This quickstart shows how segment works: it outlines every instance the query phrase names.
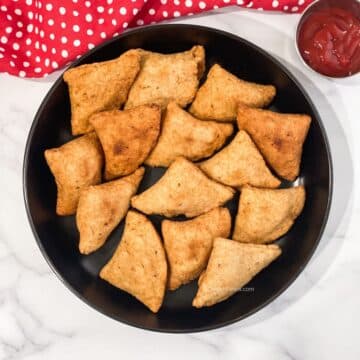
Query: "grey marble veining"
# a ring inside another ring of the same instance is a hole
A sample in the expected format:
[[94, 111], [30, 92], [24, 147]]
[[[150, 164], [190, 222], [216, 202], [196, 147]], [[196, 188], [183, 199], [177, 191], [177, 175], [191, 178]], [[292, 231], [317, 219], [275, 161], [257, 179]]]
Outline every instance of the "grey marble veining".
[[287, 291], [266, 308], [240, 323], [205, 333], [182, 335], [157, 334], [136, 329], [117, 323], [90, 309], [65, 288], [50, 270], [36, 245], [26, 218], [22, 193], [22, 161], [26, 138], [36, 111], [47, 91], [60, 72], [41, 80], [24, 80], [0, 74], [0, 158], [1, 170], [0, 183], [1, 195], [0, 218], [0, 359], [104, 359], [116, 357], [131, 359], [182, 359], [186, 357], [213, 359], [317, 359], [360, 358], [357, 327], [360, 322], [360, 246], [358, 233], [360, 229], [360, 211], [359, 192], [356, 186], [360, 179], [360, 145], [358, 139], [360, 135], [359, 106], [360, 78], [349, 81], [333, 81], [321, 78], [303, 67], [295, 52], [294, 35], [298, 16], [232, 9], [226, 9], [208, 15], [180, 19], [175, 22], [200, 24], [232, 32], [252, 41], [282, 60], [306, 88], [324, 120], [334, 158], [334, 200], [329, 222], [319, 247], [306, 269]]

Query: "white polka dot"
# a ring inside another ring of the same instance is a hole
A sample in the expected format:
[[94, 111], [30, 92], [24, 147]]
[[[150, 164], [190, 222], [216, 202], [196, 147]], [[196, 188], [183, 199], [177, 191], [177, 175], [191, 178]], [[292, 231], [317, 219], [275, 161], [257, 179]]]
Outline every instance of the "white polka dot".
[[30, 65], [30, 63], [26, 61], [24, 61], [23, 64], [24, 67], [29, 67]]
[[114, 11], [114, 9], [113, 8], [109, 8], [108, 10], [108, 14], [112, 14]]
[[1, 43], [6, 44], [8, 42], [8, 38], [6, 36], [2, 36], [0, 39], [0, 41]]
[[123, 28], [127, 28], [128, 27], [128, 23], [126, 22], [123, 23]]
[[121, 7], [120, 10], [120, 14], [122, 15], [126, 15], [127, 11], [125, 7]]
[[193, 5], [192, 0], [186, 0], [185, 3], [186, 8], [187, 7], [191, 7]]
[[167, 5], [167, 0], [160, 0], [161, 4], [165, 5], [166, 3]]
[[53, 19], [49, 19], [48, 21], [48, 25], [51, 26], [55, 25], [54, 24], [54, 20]]
[[275, 8], [277, 8], [279, 5], [279, 1], [275, 0], [272, 2], [272, 7]]
[[43, 70], [39, 67], [36, 67], [34, 70], [35, 73], [39, 73]]
[[21, 28], [23, 27], [23, 23], [20, 21], [18, 21], [17, 24], [18, 27]]
[[73, 28], [74, 33], [75, 32], [79, 32], [80, 30], [80, 29], [79, 25], [74, 25]]
[[105, 39], [106, 37], [106, 33], [105, 32], [101, 32], [100, 35], [101, 38]]
[[288, 6], [284, 6], [283, 10], [287, 11], [289, 7]]
[[35, 34], [38, 34], [39, 33], [39, 29], [36, 25], [35, 27], [35, 31], [34, 29]]
[[98, 20], [98, 24], [102, 24], [106, 21], [102, 18], [99, 18]]
[[99, 6], [98, 5], [97, 10], [99, 13], [103, 13], [104, 11], [104, 7], [103, 6]]
[[86, 35], [92, 36], [94, 33], [92, 29], [87, 29], [86, 33], [88, 34]]
[[0, 59], [4, 58], [4, 56], [1, 52], [0, 55]]
[[28, 14], [27, 13], [29, 19], [32, 20], [33, 18], [33, 12], [29, 11]]
[[35, 62], [38, 62], [38, 64], [41, 60], [39, 56], [36, 56], [35, 58]]
[[78, 15], [79, 17], [79, 12], [75, 10], [73, 12], [73, 16], [77, 17]]
[[13, 31], [12, 27], [6, 27], [5, 30], [6, 33], [9, 34]]
[[17, 31], [15, 35], [17, 38], [21, 38], [23, 35], [24, 34], [20, 31]]
[[73, 45], [76, 47], [80, 46], [81, 43], [80, 40], [76, 39], [75, 41], [74, 39]]
[[32, 0], [26, 0], [25, 4], [26, 2], [26, 6], [27, 4], [28, 6], [32, 5]]
[[66, 27], [66, 23], [65, 22], [61, 22], [61, 28], [65, 29]]
[[223, 0], [224, 3], [229, 3], [231, 1], [229, 0]]
[[25, 54], [26, 54], [26, 56], [30, 57], [32, 53], [31, 52], [30, 50], [27, 50]]
[[9, 14], [6, 15], [6, 16], [9, 21], [13, 20], [12, 19], [12, 16]]
[[174, 0], [174, 4], [178, 6], [179, 4], [180, 6], [180, 0]]
[[19, 9], [15, 9], [14, 12], [16, 15], [21, 16], [22, 15], [22, 11]]
[[32, 41], [30, 38], [27, 38], [25, 42], [27, 44], [25, 45], [30, 45]]
[[68, 57], [68, 51], [64, 49], [64, 50], [61, 51], [61, 56], [65, 58]]
[[90, 7], [91, 6], [91, 2], [89, 1], [85, 1], [85, 5], [86, 7]]
[[91, 22], [92, 20], [92, 15], [90, 14], [86, 14], [85, 19], [87, 22]]
[[66, 13], [66, 9], [64, 7], [60, 7], [59, 9], [59, 13], [62, 15], [65, 15]]
[[163, 11], [162, 13], [163, 17], [168, 17], [168, 12], [167, 11]]
[[20, 49], [20, 45], [17, 43], [13, 43], [13, 49], [15, 50], [19, 50]]
[[49, 36], [50, 39], [53, 40], [55, 39], [55, 34], [53, 33], [52, 32]]
[[78, 0], [72, 0], [73, 3], [78, 3]]
[[51, 51], [52, 54], [56, 54], [56, 48], [52, 48]]
[[119, 35], [118, 31], [117, 33], [116, 31], [113, 35], [113, 37], [115, 37]]
[[45, 62], [45, 66], [49, 66], [50, 62], [49, 58], [46, 58], [44, 64]]
[[113, 3], [113, 0], [107, 0], [107, 4], [110, 5]]
[[132, 2], [136, 2], [138, 0], [131, 0]]
[[137, 25], [143, 25], [144, 23], [144, 21], [142, 19], [138, 19], [140, 20], [137, 20], [136, 24], [137, 22]]
[[115, 25], [116, 27], [117, 23], [116, 19], [112, 19], [112, 20], [111, 22], [114, 27]]
[[253, 6], [253, 2], [251, 1], [245, 6], [248, 8], [252, 7]]
[[51, 11], [53, 9], [53, 5], [51, 3], [47, 3], [49, 4], [46, 4], [45, 8], [47, 11]]
[[157, 12], [152, 8], [150, 9], [149, 9], [148, 13], [151, 15], [153, 15]]
[[178, 11], [174, 11], [173, 15], [175, 16], [173, 17], [177, 17], [181, 16], [181, 13]]
[[27, 26], [27, 30], [30, 34], [32, 32], [34, 27], [33, 24], [28, 24]]
[[20, 71], [19, 72], [19, 76], [21, 77], [25, 77], [26, 76], [26, 72], [22, 70]]
[[90, 49], [90, 50], [94, 48], [96, 46], [94, 44], [90, 43], [88, 45], [88, 49]]
[[47, 46], [44, 44], [42, 44], [41, 47], [42, 51], [45, 52], [47, 51]]
[[244, 1], [242, 0], [237, 0], [237, 4], [239, 5], [243, 5], [244, 3]]
[[40, 23], [44, 22], [43, 21], [43, 16], [40, 14], [38, 18]]
[[60, 43], [66, 44], [68, 40], [67, 37], [63, 36], [62, 36], [60, 40], [62, 42]]
[[3, 4], [0, 8], [2, 12], [3, 10], [3, 12], [7, 11], [7, 7], [4, 5]]
[[214, 9], [218, 9], [220, 7], [218, 5], [214, 5], [213, 8]]
[[58, 67], [58, 65], [56, 61], [52, 61], [51, 66], [53, 67], [51, 68], [57, 69]]
[[36, 4], [35, 2], [36, 7], [40, 9], [42, 8], [42, 3], [39, 1], [38, 0]]
[[40, 49], [40, 45], [39, 41], [36, 41], [35, 43], [35, 47], [36, 49]]
[[15, 59], [17, 59], [17, 55], [15, 54], [11, 54], [11, 57]]
[[10, 66], [15, 67], [15, 63], [12, 61], [8, 62], [10, 63]]
[[133, 10], [133, 15], [137, 15], [138, 11], [137, 7], [136, 9], [135, 7]]
[[300, 9], [296, 6], [295, 6], [294, 7], [293, 6], [291, 10], [292, 12], [296, 12]]
[[205, 9], [206, 7], [206, 3], [202, 1], [200, 1], [199, 4], [199, 8], [201, 9]]
[[40, 33], [39, 33], [41, 38], [44, 38], [45, 34], [43, 30], [41, 30]]
[[298, 3], [298, 5], [303, 5], [305, 1], [303, 0], [299, 0]]

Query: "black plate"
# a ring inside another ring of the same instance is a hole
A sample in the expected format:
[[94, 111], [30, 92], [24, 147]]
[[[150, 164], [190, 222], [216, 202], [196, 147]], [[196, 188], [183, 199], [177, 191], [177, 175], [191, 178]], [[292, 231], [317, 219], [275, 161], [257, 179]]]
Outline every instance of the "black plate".
[[[23, 177], [25, 202], [29, 220], [39, 247], [50, 266], [67, 287], [88, 304], [104, 314], [124, 323], [147, 329], [168, 332], [186, 332], [212, 329], [243, 319], [268, 304], [287, 288], [304, 268], [314, 251], [321, 237], [329, 211], [332, 188], [332, 172], [330, 151], [325, 132], [318, 113], [305, 91], [288, 71], [274, 58], [251, 43], [228, 33], [204, 27], [184, 25], [166, 25], [137, 29], [113, 39], [94, 49], [75, 62], [73, 66], [81, 64], [112, 59], [129, 49], [139, 47], [149, 50], [167, 53], [187, 50], [197, 43], [206, 47], [207, 68], [217, 62], [241, 78], [255, 82], [275, 84], [277, 88], [277, 95], [272, 107], [278, 111], [310, 114], [313, 120], [304, 148], [300, 180], [306, 187], [307, 197], [304, 210], [289, 233], [277, 241], [283, 250], [283, 255], [247, 285], [254, 291], [238, 293], [226, 301], [210, 308], [198, 310], [191, 307], [191, 301], [196, 291], [196, 282], [192, 283], [166, 295], [164, 303], [158, 314], [153, 314], [134, 298], [99, 279], [98, 272], [111, 256], [119, 241], [123, 228], [123, 223], [115, 230], [103, 248], [88, 257], [80, 255], [77, 248], [78, 238], [74, 217], [60, 217], [55, 215], [56, 188], [54, 180], [45, 162], [43, 154], [45, 149], [58, 146], [71, 139], [70, 128], [70, 107], [66, 84], [59, 78], [45, 98], [37, 113], [30, 131], [25, 152]], [[162, 175], [163, 171], [148, 169], [140, 191], [148, 187]], [[229, 204], [233, 216], [236, 212], [238, 197]], [[152, 216], [153, 221], [158, 228], [161, 218]]]

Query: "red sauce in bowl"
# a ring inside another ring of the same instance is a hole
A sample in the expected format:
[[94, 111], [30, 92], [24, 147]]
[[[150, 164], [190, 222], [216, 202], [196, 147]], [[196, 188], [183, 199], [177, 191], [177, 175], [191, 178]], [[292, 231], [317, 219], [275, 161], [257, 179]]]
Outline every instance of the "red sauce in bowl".
[[298, 44], [299, 50], [303, 58], [308, 65], [318, 72], [325, 75], [333, 77], [345, 77], [356, 73], [360, 71], [360, 20], [350, 12], [345, 9], [334, 7], [319, 9], [308, 16], [300, 27], [298, 35]]

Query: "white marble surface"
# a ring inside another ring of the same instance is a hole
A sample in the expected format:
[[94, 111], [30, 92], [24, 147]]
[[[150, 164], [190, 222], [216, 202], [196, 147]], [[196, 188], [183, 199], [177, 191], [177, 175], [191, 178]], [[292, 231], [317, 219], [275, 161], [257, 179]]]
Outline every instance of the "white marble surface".
[[37, 108], [58, 74], [52, 75], [43, 80], [24, 80], [0, 74], [0, 160], [1, 170], [0, 183], [1, 195], [0, 218], [0, 359], [107, 359], [111, 357], [134, 359], [181, 359], [185, 356], [210, 359], [339, 359], [360, 359], [360, 350], [358, 325], [360, 321], [360, 243], [357, 233], [360, 229], [360, 207], [359, 190], [352, 185], [359, 183], [360, 127], [359, 115], [360, 79], [344, 82], [323, 79], [304, 68], [294, 50], [294, 33], [298, 15], [267, 14], [234, 9], [227, 9], [209, 15], [177, 20], [182, 22], [206, 25], [232, 32], [252, 41], [282, 59], [303, 83], [318, 107], [325, 123], [334, 157], [335, 182], [333, 207], [323, 240], [314, 257], [304, 272], [287, 291], [269, 306], [243, 322], [212, 332], [184, 335], [158, 334], [129, 327], [107, 318], [88, 307], [66, 289], [50, 270], [37, 247], [26, 218], [22, 193], [22, 158], [27, 134]]

